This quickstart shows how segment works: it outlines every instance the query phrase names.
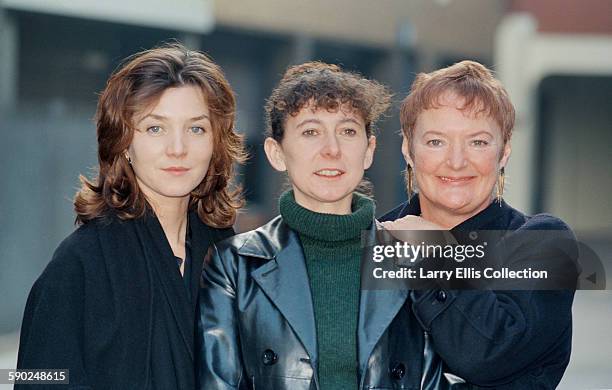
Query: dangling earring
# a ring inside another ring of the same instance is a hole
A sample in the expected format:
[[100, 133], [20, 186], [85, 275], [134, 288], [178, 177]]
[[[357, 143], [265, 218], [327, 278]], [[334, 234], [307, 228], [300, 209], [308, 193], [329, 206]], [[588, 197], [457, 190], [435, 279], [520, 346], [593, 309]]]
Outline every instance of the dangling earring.
[[410, 164], [407, 164], [406, 179], [407, 177], [407, 186], [408, 202], [409, 204], [413, 193], [413, 169]]
[[132, 164], [132, 162], [131, 158], [127, 152], [126, 151], [125, 155], [124, 155], [130, 165]]
[[504, 189], [505, 179], [505, 168], [501, 167], [497, 184], [497, 192], [496, 197], [498, 202], [501, 208], [502, 202], [502, 198]]

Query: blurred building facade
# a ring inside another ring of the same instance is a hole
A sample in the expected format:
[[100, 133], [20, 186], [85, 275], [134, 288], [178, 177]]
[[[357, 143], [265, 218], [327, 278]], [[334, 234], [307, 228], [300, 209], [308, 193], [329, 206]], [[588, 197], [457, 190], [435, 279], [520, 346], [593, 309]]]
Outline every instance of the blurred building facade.
[[508, 89], [517, 107], [517, 122], [508, 174], [507, 200], [525, 212], [546, 211], [561, 217], [578, 230], [608, 237], [612, 234], [612, 210], [607, 201], [612, 189], [609, 146], [612, 140], [612, 3], [607, 0], [438, 0], [324, 1], [243, 0], [239, 2], [204, 0], [165, 1], [23, 0], [0, 0], [0, 135], [1, 143], [0, 240], [0, 334], [18, 330], [28, 289], [50, 259], [53, 249], [74, 227], [71, 199], [77, 187], [79, 173], [90, 175], [96, 163], [94, 115], [97, 97], [108, 77], [124, 57], [173, 38], [210, 54], [223, 68], [238, 97], [237, 128], [246, 135], [252, 159], [240, 171], [249, 207], [238, 223], [240, 231], [262, 223], [276, 212], [276, 201], [285, 180], [268, 166], [263, 153], [263, 103], [288, 65], [315, 59], [339, 64], [387, 84], [394, 91], [396, 104], [379, 127], [377, 156], [368, 176], [374, 184], [379, 213], [404, 200], [398, 114], [399, 101], [404, 97], [417, 71], [428, 71], [465, 59], [474, 59], [494, 68]]

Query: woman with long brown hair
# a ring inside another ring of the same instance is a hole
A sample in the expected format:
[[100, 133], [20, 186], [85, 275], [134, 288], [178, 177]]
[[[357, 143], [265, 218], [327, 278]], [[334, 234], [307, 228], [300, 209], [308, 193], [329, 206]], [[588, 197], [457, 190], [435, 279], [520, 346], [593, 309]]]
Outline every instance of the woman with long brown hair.
[[194, 389], [194, 322], [198, 283], [205, 254], [212, 243], [233, 234], [232, 225], [242, 200], [238, 192], [230, 189], [234, 163], [244, 159], [242, 138], [234, 132], [235, 97], [220, 68], [205, 55], [175, 43], [139, 53], [131, 57], [112, 75], [100, 97], [97, 112], [99, 172], [94, 180], [83, 179], [74, 201], [79, 228], [61, 243], [46, 269], [33, 286], [25, 309], [17, 366], [22, 369], [68, 369], [70, 386], [81, 388]]

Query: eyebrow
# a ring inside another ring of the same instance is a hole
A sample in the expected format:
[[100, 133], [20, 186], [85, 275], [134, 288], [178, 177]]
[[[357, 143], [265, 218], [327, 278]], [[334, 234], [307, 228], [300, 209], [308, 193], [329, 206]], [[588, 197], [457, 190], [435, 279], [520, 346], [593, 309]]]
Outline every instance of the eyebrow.
[[442, 136], [446, 135], [446, 133], [434, 130], [428, 130], [423, 133], [424, 137], [426, 135], [442, 135]]
[[355, 124], [360, 126], [363, 124], [353, 118], [345, 118], [340, 121], [340, 124], [349, 123], [355, 123]]
[[480, 130], [482, 131], [477, 131], [468, 135], [471, 137], [474, 137], [482, 134], [492, 136], [490, 137], [494, 137], [494, 136], [491, 132], [484, 130]]
[[300, 127], [310, 123], [317, 124], [321, 124], [322, 122], [321, 120], [314, 118], [308, 118], [297, 124], [296, 127]]
[[[322, 121], [316, 118], [308, 118], [299, 123], [296, 127], [300, 127], [310, 123], [315, 124], [322, 124]], [[340, 121], [339, 124], [349, 123], [353, 123], [360, 126], [363, 124], [352, 118], [345, 118]]]
[[[495, 136], [490, 132], [486, 130], [479, 130], [481, 131], [476, 131], [467, 135], [470, 137], [474, 137], [478, 135], [484, 134], [493, 137]], [[439, 131], [433, 130], [429, 130], [422, 134], [425, 135], [430, 135], [428, 134], [435, 135], [439, 135], [443, 136], [447, 135], [447, 133]]]
[[[161, 120], [166, 120], [169, 118], [167, 117], [162, 115], [156, 114], [151, 113], [144, 117], [143, 120], [149, 117], [154, 119]], [[209, 116], [207, 114], [203, 114], [192, 118], [189, 118], [190, 121], [198, 121], [203, 119], [207, 119], [210, 120]]]

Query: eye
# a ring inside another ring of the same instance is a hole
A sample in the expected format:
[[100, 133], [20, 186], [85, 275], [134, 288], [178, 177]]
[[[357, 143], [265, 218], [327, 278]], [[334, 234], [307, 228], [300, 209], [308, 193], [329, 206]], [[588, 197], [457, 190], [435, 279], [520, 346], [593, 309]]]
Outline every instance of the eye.
[[442, 146], [443, 142], [442, 140], [438, 139], [433, 139], [428, 141], [425, 143], [429, 146], [436, 147]]
[[489, 146], [489, 142], [485, 140], [473, 140], [472, 143], [472, 145], [479, 147]]
[[347, 128], [343, 130], [342, 133], [349, 136], [353, 136], [357, 135], [357, 131], [355, 129], [349, 128]]
[[308, 137], [317, 135], [317, 130], [315, 129], [307, 129], [302, 132], [302, 135], [308, 136]]
[[189, 128], [189, 131], [194, 134], [203, 134], [206, 132], [204, 128], [202, 127], [196, 126], [194, 126]]
[[159, 126], [150, 126], [152, 127], [148, 127], [146, 131], [148, 131], [146, 132], [153, 135], [157, 135], [162, 133], [162, 128]]

